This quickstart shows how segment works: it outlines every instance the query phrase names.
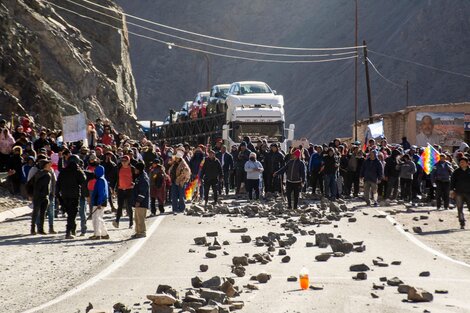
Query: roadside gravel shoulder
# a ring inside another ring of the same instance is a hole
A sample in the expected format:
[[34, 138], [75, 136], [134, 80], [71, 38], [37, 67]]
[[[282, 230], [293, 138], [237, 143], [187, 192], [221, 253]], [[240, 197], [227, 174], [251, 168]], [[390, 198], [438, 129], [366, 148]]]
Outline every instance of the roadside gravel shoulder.
[[[0, 312], [19, 312], [37, 306], [58, 296], [78, 285], [93, 276], [118, 258], [132, 246], [132, 240], [128, 240], [134, 231], [126, 228], [114, 229], [111, 225], [112, 215], [105, 216], [111, 240], [93, 241], [89, 240], [91, 225], [91, 221], [87, 221], [89, 230], [85, 237], [77, 237], [73, 240], [65, 240], [65, 218], [55, 219], [54, 227], [60, 234], [43, 236], [29, 236], [30, 217], [26, 216], [2, 223], [0, 229], [0, 281]], [[127, 218], [122, 220], [122, 226], [127, 225]]]
[[[457, 217], [457, 213], [456, 209], [437, 211], [435, 207], [421, 207], [412, 209], [416, 212], [406, 213], [406, 210], [397, 210], [401, 212], [392, 217], [406, 229], [427, 245], [442, 252], [448, 256], [457, 260], [470, 264], [470, 223], [465, 230], [461, 230]], [[418, 234], [413, 231], [413, 227], [420, 227], [422, 232]], [[470, 213], [465, 209], [466, 220], [470, 221]]]

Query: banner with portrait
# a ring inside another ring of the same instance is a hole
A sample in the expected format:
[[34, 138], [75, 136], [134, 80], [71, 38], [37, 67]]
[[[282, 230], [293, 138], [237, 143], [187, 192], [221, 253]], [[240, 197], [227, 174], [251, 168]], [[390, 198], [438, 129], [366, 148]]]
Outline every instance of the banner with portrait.
[[464, 139], [464, 113], [454, 112], [418, 112], [416, 115], [416, 145], [422, 147], [426, 147], [428, 143], [432, 145], [438, 144], [438, 145], [446, 147], [459, 146]]

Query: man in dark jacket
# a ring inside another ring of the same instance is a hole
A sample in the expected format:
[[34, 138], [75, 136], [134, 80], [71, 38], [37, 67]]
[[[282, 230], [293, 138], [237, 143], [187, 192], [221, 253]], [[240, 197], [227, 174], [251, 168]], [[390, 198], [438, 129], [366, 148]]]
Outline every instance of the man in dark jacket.
[[39, 171], [35, 174], [30, 183], [33, 184], [33, 211], [31, 221], [31, 235], [36, 235], [35, 226], [37, 219], [38, 221], [37, 225], [38, 227], [38, 233], [42, 235], [47, 235], [44, 231], [44, 222], [46, 211], [48, 207], [49, 203], [49, 197], [51, 185], [51, 178], [50, 174], [51, 164], [51, 160], [44, 159], [39, 161]]
[[218, 197], [217, 193], [218, 187], [218, 183], [222, 176], [222, 169], [220, 161], [215, 157], [215, 153], [212, 149], [209, 152], [209, 157], [205, 161], [202, 167], [201, 172], [201, 178], [204, 183], [204, 202], [206, 206], [208, 202], [209, 192], [210, 188], [212, 188], [214, 197], [214, 204], [216, 204]]
[[294, 209], [297, 209], [298, 202], [300, 191], [302, 186], [305, 182], [306, 176], [306, 171], [305, 164], [300, 160], [301, 154], [301, 150], [295, 150], [292, 154], [292, 159], [288, 161], [286, 165], [273, 174], [274, 177], [286, 173], [286, 192], [288, 203], [288, 209], [292, 209], [292, 192], [294, 195], [294, 202], [293, 200]]
[[231, 154], [226, 151], [226, 146], [222, 145], [221, 148], [220, 153], [219, 151], [216, 155], [217, 159], [219, 160], [222, 167], [223, 177], [223, 181], [219, 186], [219, 192], [222, 193], [223, 189], [224, 186], [226, 194], [227, 196], [229, 192], [229, 186], [230, 174], [233, 170], [233, 158]]
[[400, 172], [397, 168], [398, 163], [397, 162], [397, 158], [400, 154], [400, 150], [393, 150], [390, 157], [388, 157], [385, 161], [384, 174], [384, 178], [387, 182], [386, 199], [394, 200], [398, 197], [399, 176]]
[[[68, 165], [60, 173], [57, 182], [56, 194], [62, 199], [63, 206], [67, 214], [66, 239], [73, 239], [76, 231], [76, 224], [75, 220], [78, 212], [79, 201], [84, 183], [86, 182], [86, 177], [84, 172], [78, 167], [79, 160], [77, 156], [72, 156], [69, 158]], [[82, 233], [85, 231], [83, 228]]]
[[322, 146], [317, 145], [314, 149], [315, 151], [311, 154], [309, 162], [309, 169], [311, 180], [312, 194], [316, 194], [317, 185], [322, 195], [324, 190], [323, 180], [323, 176], [322, 169], [324, 164], [323, 159], [323, 150]]
[[253, 152], [248, 149], [247, 150], [247, 145], [245, 142], [241, 142], [239, 149], [237, 153], [237, 158], [233, 161], [235, 161], [236, 179], [235, 178], [236, 188], [236, 194], [240, 194], [241, 184], [245, 183], [246, 177], [245, 167], [245, 163], [249, 160], [250, 153]]
[[108, 151], [105, 155], [105, 159], [102, 165], [104, 167], [105, 171], [105, 177], [108, 183], [108, 198], [111, 208], [113, 212], [117, 212], [116, 211], [113, 201], [113, 197], [112, 195], [114, 190], [115, 190], [118, 178], [118, 168], [113, 159], [114, 154], [110, 151]]
[[131, 237], [136, 238], [141, 238], [146, 237], [146, 227], [145, 222], [147, 211], [149, 207], [150, 195], [150, 185], [149, 178], [145, 170], [145, 163], [137, 163], [135, 170], [137, 176], [133, 190], [133, 194], [135, 210], [135, 234]]
[[336, 199], [337, 193], [337, 182], [339, 163], [339, 157], [335, 152], [334, 148], [330, 147], [327, 151], [327, 154], [323, 156], [324, 165], [323, 168], [324, 179], [325, 191], [325, 196], [332, 200]]
[[377, 150], [370, 150], [368, 158], [364, 162], [361, 169], [361, 176], [364, 180], [364, 198], [367, 205], [371, 206], [371, 197], [374, 202], [374, 206], [378, 205], [377, 201], [377, 197], [378, 183], [382, 180], [383, 176], [383, 167], [377, 157]]
[[273, 177], [273, 173], [277, 172], [285, 165], [284, 158], [282, 154], [279, 150], [277, 144], [273, 143], [270, 147], [270, 152], [266, 155], [264, 167], [264, 176], [266, 177], [265, 184], [265, 189], [266, 193], [281, 193], [282, 189], [281, 188], [281, 181], [279, 176]]
[[458, 216], [461, 228], [464, 229], [465, 225], [465, 220], [463, 210], [464, 203], [466, 203], [469, 210], [470, 210], [470, 174], [469, 161], [467, 157], [464, 157], [459, 160], [459, 168], [454, 171], [451, 177], [450, 189], [452, 198], [455, 198], [458, 212]]
[[444, 202], [444, 209], [448, 209], [449, 207], [450, 180], [452, 175], [453, 171], [452, 165], [446, 161], [446, 155], [441, 153], [439, 161], [433, 168], [431, 175], [431, 179], [432, 183], [436, 185], [436, 200], [437, 210], [440, 210], [442, 201]]

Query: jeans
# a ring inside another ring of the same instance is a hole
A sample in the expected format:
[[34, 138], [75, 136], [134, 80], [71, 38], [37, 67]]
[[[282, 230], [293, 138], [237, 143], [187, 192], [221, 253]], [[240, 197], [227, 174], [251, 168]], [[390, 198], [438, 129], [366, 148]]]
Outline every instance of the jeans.
[[377, 196], [378, 184], [374, 182], [368, 181], [364, 181], [364, 198], [368, 206], [371, 202], [371, 198], [375, 203], [377, 200]]
[[398, 192], [399, 178], [395, 176], [389, 176], [388, 179], [388, 181], [386, 193], [386, 198], [391, 200], [395, 200], [397, 198], [398, 194]]
[[[236, 194], [239, 194], [240, 192], [241, 184], [244, 183], [246, 184], [246, 171], [245, 173], [244, 169], [236, 169], [235, 174], [236, 172], [235, 178], [236, 190]], [[247, 189], [247, 186], [245, 186], [245, 189]]]
[[75, 233], [76, 229], [76, 221], [75, 223], [76, 217], [78, 212], [79, 200], [78, 198], [64, 198], [63, 201], [63, 205], [64, 205], [67, 216], [66, 235], [70, 235], [71, 233]]
[[337, 181], [336, 173], [334, 174], [325, 174], [324, 177], [324, 181], [325, 191], [324, 189], [325, 195], [326, 197], [332, 199], [332, 198], [336, 198], [337, 191], [336, 186], [337, 188], [337, 184], [336, 179]]
[[44, 231], [44, 222], [46, 211], [48, 207], [49, 203], [48, 198], [43, 198], [45, 199], [35, 199], [35, 201], [33, 201], [33, 210], [31, 220], [31, 230], [34, 231], [35, 229], [35, 225], [37, 224], [39, 233]]
[[259, 179], [247, 179], [246, 182], [246, 186], [249, 198], [251, 201], [253, 198], [253, 189], [255, 192], [255, 199], [258, 200], [259, 200], [260, 191], [259, 187], [260, 181]]
[[286, 193], [288, 204], [288, 209], [292, 209], [292, 193], [294, 194], [293, 204], [293, 208], [297, 210], [298, 201], [301, 188], [301, 183], [296, 183], [288, 182], [287, 180], [286, 187]]
[[225, 192], [227, 196], [229, 193], [229, 182], [230, 176], [229, 171], [224, 171], [223, 176], [223, 180], [219, 182], [219, 194], [221, 194], [223, 193], [223, 189], [225, 188]]
[[324, 190], [323, 177], [324, 175], [317, 170], [313, 170], [311, 173], [311, 178], [312, 193], [316, 193], [316, 189], [318, 185], [318, 188], [319, 186], [320, 192], [322, 195]]
[[120, 219], [122, 216], [122, 212], [124, 205], [126, 206], [126, 210], [129, 220], [129, 224], [131, 228], [133, 224], [133, 212], [132, 207], [133, 189], [121, 190], [123, 189], [118, 189], [117, 195], [118, 199], [118, 207], [116, 215], [116, 222], [119, 223]]
[[204, 200], [206, 204], [208, 201], [209, 196], [210, 188], [212, 188], [214, 197], [214, 202], [217, 202], [218, 196], [218, 180], [216, 179], [212, 179], [214, 180], [204, 180]]
[[441, 199], [444, 203], [444, 208], [448, 210], [449, 204], [450, 183], [451, 182], [436, 181], [437, 188], [436, 189], [436, 196], [437, 208], [439, 209], [441, 206]]
[[172, 183], [171, 188], [171, 195], [172, 209], [174, 213], [183, 212], [184, 212], [185, 208], [185, 188], [184, 186], [182, 187], [174, 183]]
[[53, 229], [53, 225], [55, 213], [55, 196], [51, 195], [49, 197], [49, 203], [47, 212], [49, 228], [52, 230]]
[[81, 234], [85, 234], [87, 230], [87, 216], [86, 211], [87, 203], [85, 197], [81, 196], [79, 200], [79, 211], [80, 221], [81, 231], [80, 229]]

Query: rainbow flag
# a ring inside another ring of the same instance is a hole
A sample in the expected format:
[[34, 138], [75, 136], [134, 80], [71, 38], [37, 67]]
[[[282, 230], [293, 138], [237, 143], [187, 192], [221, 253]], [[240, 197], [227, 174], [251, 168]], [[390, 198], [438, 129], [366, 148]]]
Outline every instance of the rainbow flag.
[[423, 152], [420, 157], [418, 163], [423, 169], [428, 176], [431, 172], [436, 163], [438, 163], [440, 158], [439, 152], [431, 145], [428, 142], [428, 145]]

